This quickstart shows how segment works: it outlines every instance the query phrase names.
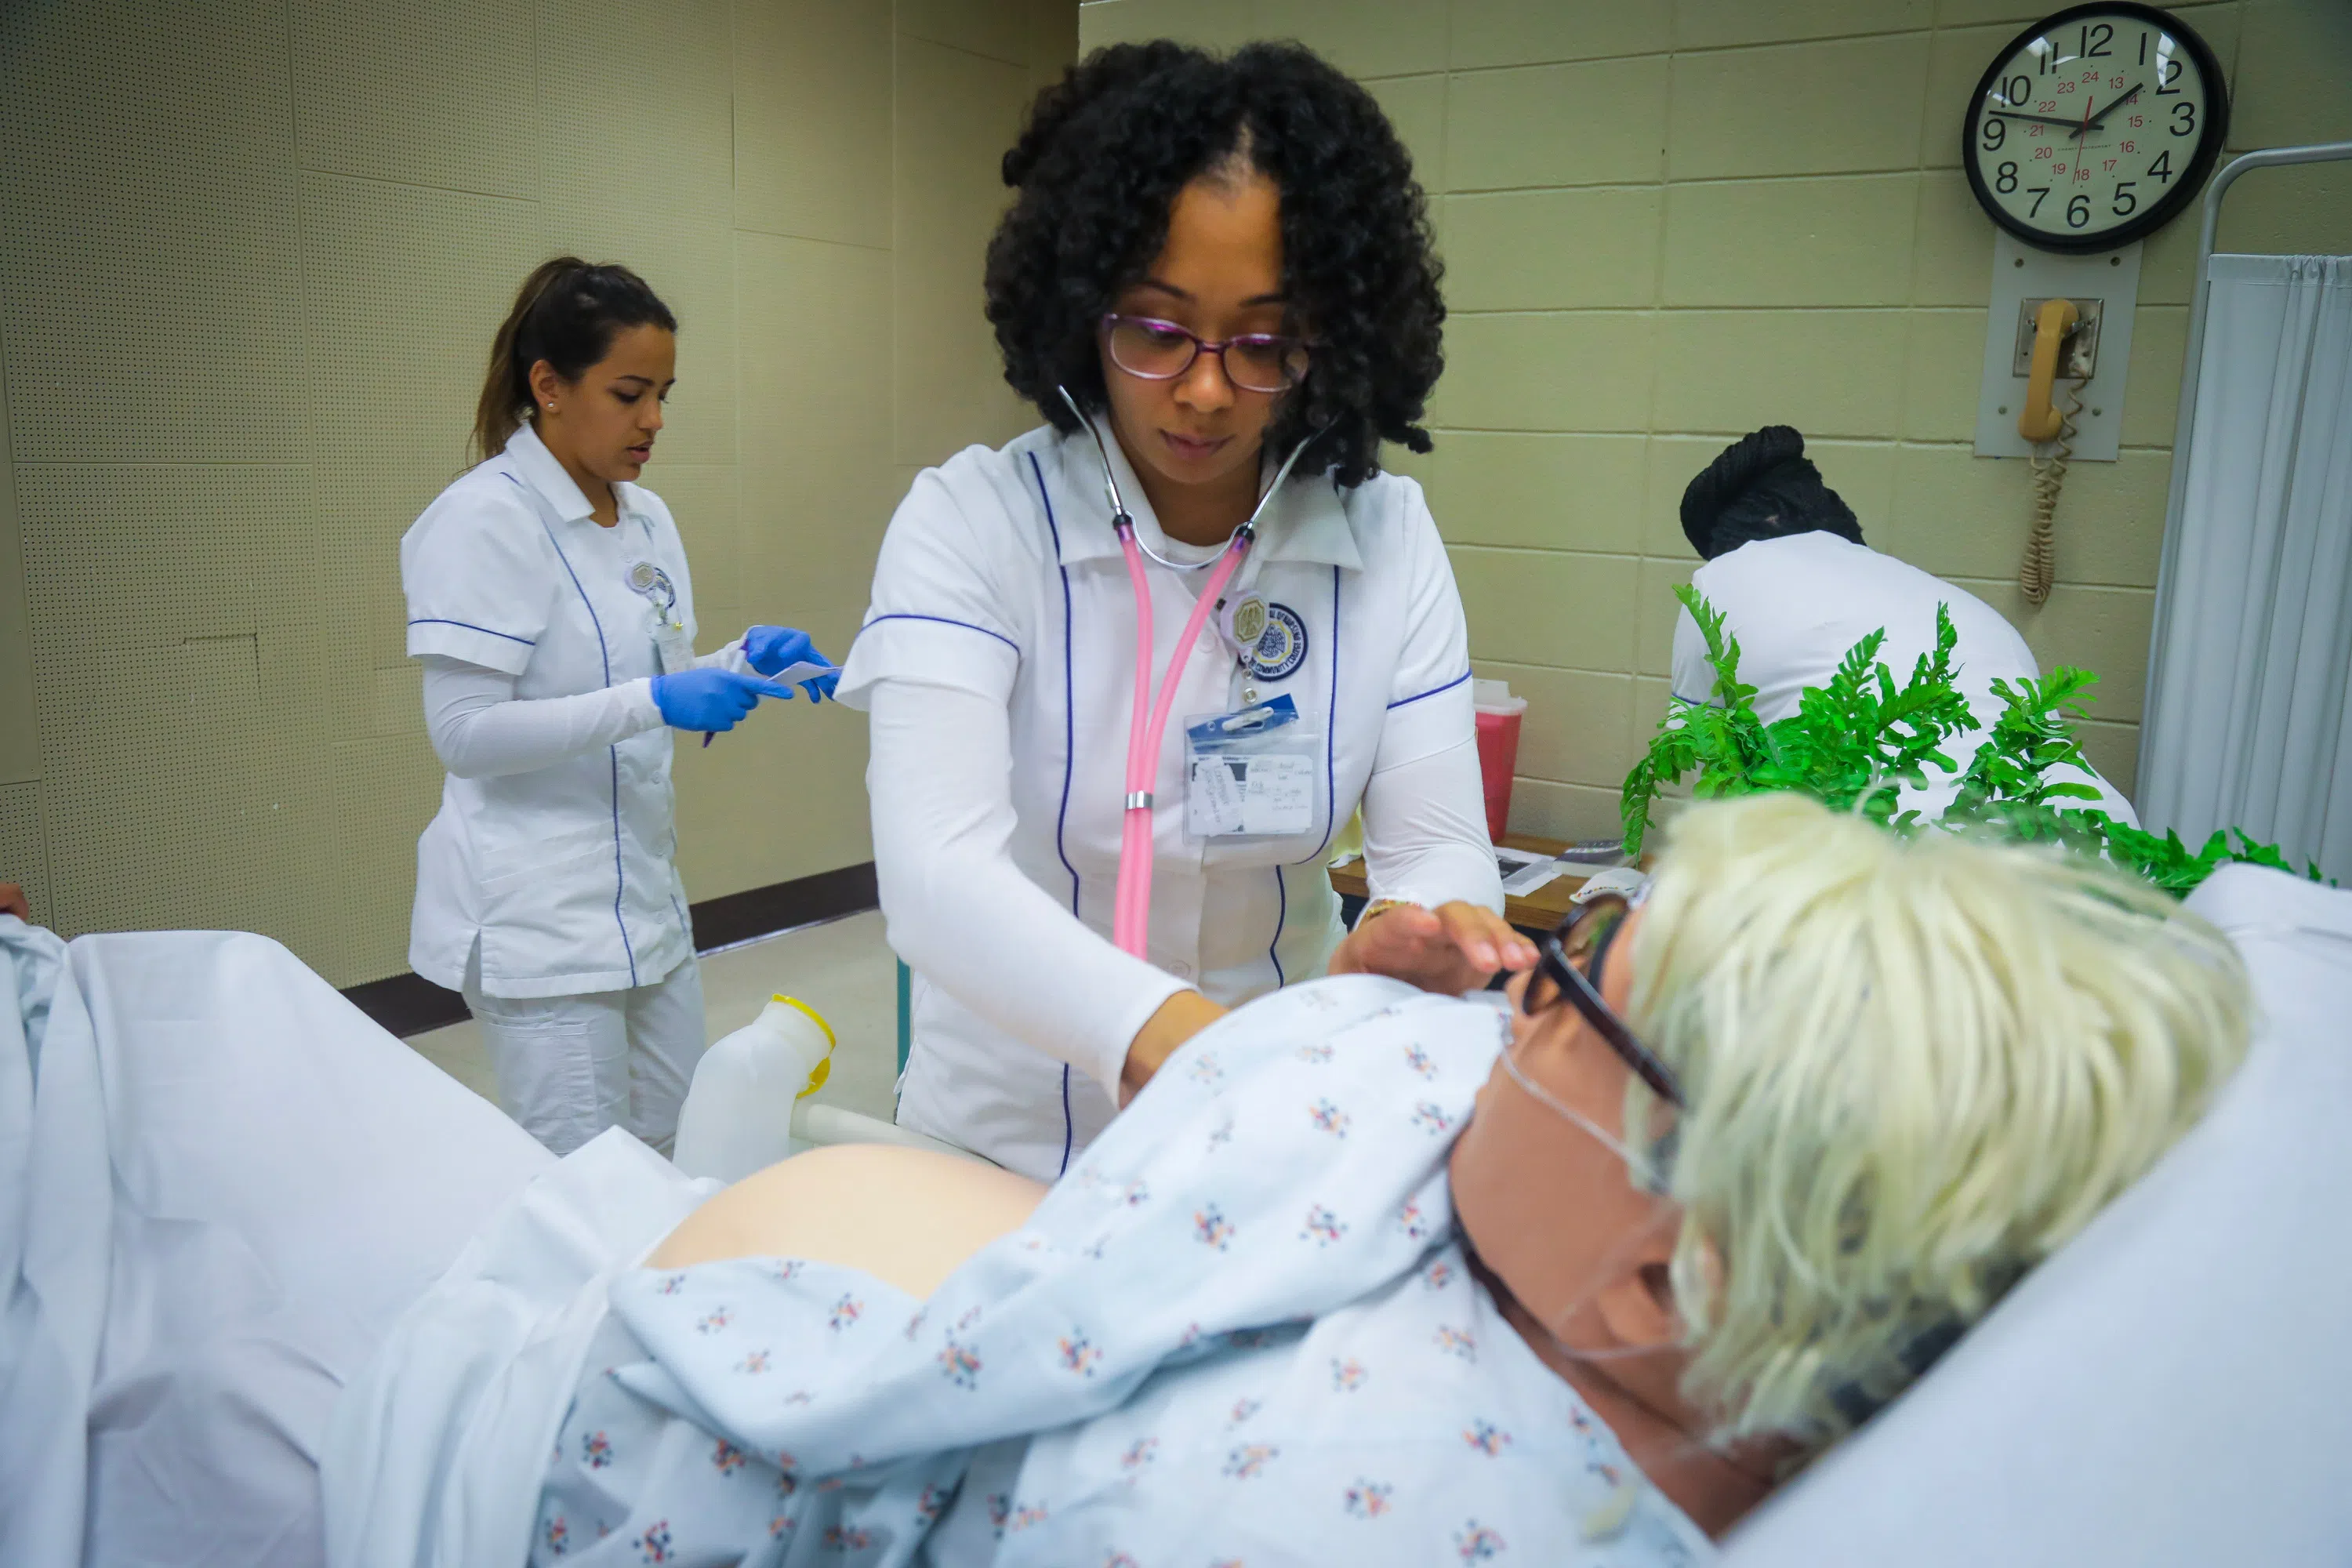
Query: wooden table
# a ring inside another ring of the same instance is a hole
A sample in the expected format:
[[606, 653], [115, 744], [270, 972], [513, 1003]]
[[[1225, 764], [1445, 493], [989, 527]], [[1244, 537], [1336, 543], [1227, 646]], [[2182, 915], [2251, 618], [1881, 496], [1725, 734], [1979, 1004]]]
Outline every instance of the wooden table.
[[[1563, 875], [1552, 879], [1525, 897], [1507, 897], [1506, 916], [1512, 925], [1534, 935], [1550, 931], [1568, 914], [1572, 896], [1587, 879], [1581, 876]], [[1344, 900], [1363, 900], [1370, 897], [1364, 860], [1360, 857], [1329, 871], [1330, 883]], [[1565, 842], [1521, 835], [1507, 835], [1502, 841], [1507, 847], [1545, 856], [1556, 855], [1568, 847]]]

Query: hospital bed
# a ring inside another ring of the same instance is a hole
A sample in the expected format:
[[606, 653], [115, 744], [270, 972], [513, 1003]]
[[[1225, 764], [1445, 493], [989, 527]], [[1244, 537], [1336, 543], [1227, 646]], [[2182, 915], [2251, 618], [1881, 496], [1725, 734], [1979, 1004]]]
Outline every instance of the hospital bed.
[[[145, 1564], [296, 1568], [322, 1561], [315, 1464], [336, 1392], [367, 1364], [398, 1317], [483, 1226], [551, 1169], [552, 1158], [494, 1109], [383, 1033], [274, 942], [226, 933], [96, 936], [51, 949], [0, 916], [0, 1261], [16, 1281], [0, 1321], [0, 1560], [16, 1568]], [[2026, 1282], [1910, 1393], [1789, 1489], [1726, 1545], [1729, 1564], [2341, 1562], [2352, 1558], [2352, 1357], [2342, 1327], [2352, 1321], [2352, 896], [2252, 868], [2229, 868], [2195, 900], [2245, 951], [2264, 1011], [2253, 1052], [2215, 1110], [2152, 1174]], [[648, 1243], [709, 1187], [673, 1173], [669, 1190], [635, 1219]]]

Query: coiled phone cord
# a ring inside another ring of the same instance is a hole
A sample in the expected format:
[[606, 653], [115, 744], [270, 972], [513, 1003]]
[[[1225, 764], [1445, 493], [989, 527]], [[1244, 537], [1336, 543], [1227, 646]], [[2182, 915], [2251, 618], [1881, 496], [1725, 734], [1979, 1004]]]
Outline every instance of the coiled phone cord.
[[2034, 492], [2032, 528], [2018, 577], [2021, 590], [2027, 602], [2037, 606], [2045, 603], [2054, 584], [2055, 563], [2053, 515], [2072, 453], [2071, 437], [2077, 432], [2074, 416], [2083, 412], [2082, 392], [2087, 378], [2074, 380], [2067, 390], [2067, 405], [2061, 410], [2061, 428], [2053, 444], [2055, 450], [2046, 459], [2038, 451], [2029, 458]]

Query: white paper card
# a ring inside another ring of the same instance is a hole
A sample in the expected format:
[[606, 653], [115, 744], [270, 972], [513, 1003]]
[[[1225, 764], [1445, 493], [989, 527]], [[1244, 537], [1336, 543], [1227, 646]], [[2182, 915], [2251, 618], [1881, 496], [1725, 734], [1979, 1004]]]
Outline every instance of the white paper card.
[[1213, 755], [1194, 755], [1191, 760], [1191, 775], [1187, 797], [1187, 824], [1190, 833], [1203, 837], [1241, 833], [1244, 818], [1243, 788], [1235, 775], [1234, 767], [1246, 765], [1244, 759]]
[[1306, 752], [1256, 752], [1246, 753], [1196, 753], [1191, 757], [1186, 805], [1188, 832], [1199, 837], [1231, 836], [1275, 837], [1307, 833], [1313, 826], [1318, 756]]
[[1557, 859], [1543, 859], [1524, 867], [1506, 877], [1502, 883], [1502, 889], [1507, 896], [1525, 897], [1564, 874], [1569, 868]]
[[691, 637], [681, 625], [664, 621], [656, 613], [654, 618], [654, 641], [661, 673], [667, 675], [677, 674], [695, 667], [696, 659]]

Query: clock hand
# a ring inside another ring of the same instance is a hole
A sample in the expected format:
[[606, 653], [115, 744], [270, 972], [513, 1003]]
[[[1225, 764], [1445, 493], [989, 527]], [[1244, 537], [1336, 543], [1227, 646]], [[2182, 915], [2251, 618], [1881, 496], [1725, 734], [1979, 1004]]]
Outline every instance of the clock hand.
[[2084, 129], [2096, 129], [2114, 111], [2138, 96], [2145, 83], [2134, 87], [2088, 121]]
[[1988, 108], [1982, 112], [1988, 116], [1997, 117], [2064, 126], [2072, 130], [2080, 123], [2074, 119], [2042, 115], [2001, 109]]

